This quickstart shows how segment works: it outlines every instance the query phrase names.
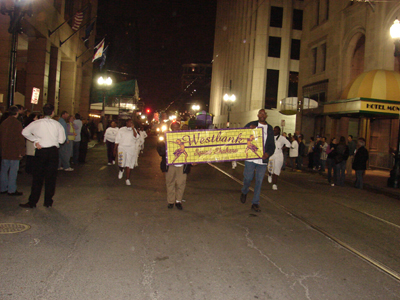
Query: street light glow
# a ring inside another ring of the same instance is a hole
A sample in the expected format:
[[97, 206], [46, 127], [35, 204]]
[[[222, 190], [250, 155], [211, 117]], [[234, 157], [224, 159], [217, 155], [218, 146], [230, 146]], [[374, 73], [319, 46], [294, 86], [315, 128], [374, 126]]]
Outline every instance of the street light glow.
[[390, 29], [390, 34], [393, 39], [399, 39], [400, 37], [400, 23], [398, 19], [396, 17], [396, 19]]
[[235, 102], [236, 100], [236, 96], [234, 94], [230, 95], [226, 94], [223, 96], [223, 100], [226, 102]]
[[110, 86], [112, 83], [112, 79], [109, 77], [108, 76], [105, 80], [102, 76], [100, 76], [97, 81], [98, 84], [101, 85], [106, 85]]
[[201, 110], [200, 109], [200, 105], [192, 105], [192, 109], [195, 111]]

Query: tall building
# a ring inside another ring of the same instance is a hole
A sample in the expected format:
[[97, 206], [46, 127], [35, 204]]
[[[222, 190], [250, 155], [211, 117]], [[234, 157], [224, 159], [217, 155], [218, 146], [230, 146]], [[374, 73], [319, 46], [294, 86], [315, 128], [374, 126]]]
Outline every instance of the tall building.
[[[225, 0], [219, 0], [217, 7], [212, 79], [211, 86], [210, 111], [214, 116], [214, 124], [220, 128], [226, 127], [229, 107], [224, 103], [223, 96], [233, 94], [237, 97], [230, 110], [230, 127], [240, 127], [255, 119], [259, 109], [264, 108], [270, 109], [268, 113], [268, 122], [274, 125], [285, 125], [284, 130], [295, 131], [295, 116], [284, 115], [279, 112], [282, 108], [281, 101], [289, 97], [296, 97], [299, 72], [300, 46], [302, 30], [304, 1], [296, 0], [269, 0], [264, 1], [252, 0], [248, 1], [240, 0], [235, 1]], [[292, 110], [291, 114], [296, 114]]]
[[[392, 168], [394, 161], [392, 150], [397, 148], [400, 104], [400, 90], [399, 57], [394, 57], [394, 43], [390, 35], [390, 29], [396, 17], [400, 15], [400, 3], [396, 1], [387, 1], [305, 0], [304, 19], [301, 46], [299, 75], [299, 104], [297, 118], [297, 129], [305, 134], [306, 138], [319, 134], [326, 136], [330, 142], [331, 137], [349, 136], [365, 138], [370, 155], [369, 165], [373, 167]], [[311, 109], [307, 104], [312, 102], [318, 104]]]
[[[40, 111], [44, 104], [51, 103], [56, 106], [56, 113], [65, 110], [71, 113], [79, 112], [84, 116], [88, 115], [89, 108], [90, 88], [92, 81], [92, 62], [94, 39], [95, 33], [85, 29], [94, 22], [97, 10], [97, 0], [44, 0], [40, 1], [22, 0], [2, 0], [0, 10], [0, 102], [0, 106], [6, 109], [9, 104], [9, 95], [14, 95], [12, 104], [20, 104], [32, 111]], [[38, 88], [40, 92], [37, 105], [31, 102], [33, 88]], [[87, 32], [91, 34], [86, 42], [84, 41]]]

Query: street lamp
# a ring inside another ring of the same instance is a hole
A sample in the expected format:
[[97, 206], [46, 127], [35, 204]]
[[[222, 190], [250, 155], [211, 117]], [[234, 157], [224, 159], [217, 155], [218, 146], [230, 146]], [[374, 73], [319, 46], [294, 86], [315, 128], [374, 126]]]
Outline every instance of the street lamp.
[[111, 87], [112, 83], [112, 79], [109, 77], [105, 78], [105, 77], [100, 76], [97, 81], [98, 84], [103, 91], [103, 99], [102, 110], [104, 117], [105, 115], [105, 103], [106, 93]]
[[21, 22], [25, 15], [26, 14], [31, 17], [33, 16], [32, 9], [32, 3], [26, 3], [27, 1], [14, 0], [13, 7], [9, 8], [10, 9], [6, 8], [6, 4], [2, 1], [0, 9], [0, 13], [4, 15], [8, 14], [10, 18], [10, 25], [7, 31], [12, 35], [11, 42], [11, 50], [9, 62], [9, 68], [8, 91], [8, 100], [7, 105], [9, 107], [14, 105], [14, 99], [16, 83], [16, 76], [17, 72], [16, 67], [17, 56], [18, 40], [18, 34], [22, 33]]
[[197, 113], [195, 112], [200, 110], [200, 105], [198, 105], [194, 104], [193, 106], [192, 104], [192, 110], [194, 111], [195, 115]]
[[[399, 187], [400, 165], [400, 112], [399, 115], [399, 125], [398, 132], [397, 149], [395, 157], [395, 161], [394, 168], [390, 173], [390, 179], [389, 181], [393, 182], [393, 186], [394, 188], [398, 188]], [[399, 58], [400, 54], [400, 23], [397, 17], [390, 29], [390, 34], [394, 42], [395, 46], [394, 56]]]
[[227, 118], [227, 128], [229, 128], [230, 124], [229, 125], [230, 115], [231, 108], [236, 100], [236, 96], [234, 94], [230, 95], [226, 94], [223, 97], [223, 99], [225, 102], [227, 106], [228, 115]]

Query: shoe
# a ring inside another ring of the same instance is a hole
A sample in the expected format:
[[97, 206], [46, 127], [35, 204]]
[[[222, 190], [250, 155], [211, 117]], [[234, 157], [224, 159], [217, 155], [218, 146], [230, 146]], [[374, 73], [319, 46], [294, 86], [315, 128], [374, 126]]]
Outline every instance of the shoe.
[[7, 194], [9, 192], [7, 191], [2, 191], [4, 192], [0, 192], [0, 194]]
[[175, 205], [177, 209], [182, 210], [183, 208], [181, 202], [176, 202]]
[[129, 179], [126, 180], [126, 185], [129, 186], [131, 185], [131, 183]]
[[20, 207], [27, 208], [35, 208], [36, 206], [36, 204], [30, 204], [29, 202], [24, 204], [19, 204]]
[[331, 185], [332, 187], [336, 185], [334, 184], [333, 182]]
[[274, 190], [278, 190], [277, 185], [275, 184], [273, 184], [272, 189]]
[[240, 197], [240, 199], [241, 203], [245, 203], [246, 201], [247, 194], [243, 194], [243, 192]]
[[271, 183], [272, 183], [272, 177], [270, 174], [268, 177], [268, 182]]
[[52, 204], [44, 204], [43, 206], [47, 208], [53, 207], [52, 206]]
[[65, 170], [61, 167], [60, 167], [56, 170]]
[[175, 204], [168, 204], [167, 208], [168, 206], [168, 209], [173, 209], [174, 205]]
[[112, 164], [115, 165], [115, 161], [113, 161]]
[[8, 193], [9, 196], [20, 196], [24, 194], [21, 192], [16, 191], [13, 193]]
[[66, 169], [63, 170], [66, 171], [74, 171], [74, 169], [70, 167]]
[[111, 163], [108, 163], [108, 165], [111, 165]]
[[252, 209], [256, 212], [261, 212], [261, 209], [259, 205], [257, 204], [252, 204], [251, 209]]
[[119, 170], [118, 179], [122, 179], [124, 171], [124, 170], [120, 171]]

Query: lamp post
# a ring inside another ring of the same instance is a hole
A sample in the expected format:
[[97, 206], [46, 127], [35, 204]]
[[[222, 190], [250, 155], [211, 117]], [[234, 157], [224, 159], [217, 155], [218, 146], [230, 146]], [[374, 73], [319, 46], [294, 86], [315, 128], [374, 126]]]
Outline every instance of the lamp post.
[[[400, 113], [399, 115], [399, 124], [398, 133], [397, 148], [395, 157], [395, 161], [394, 168], [390, 173], [390, 181], [393, 182], [393, 186], [394, 188], [398, 188], [399, 187], [400, 165]], [[390, 34], [394, 42], [395, 46], [394, 56], [396, 57], [396, 58], [400, 56], [400, 23], [397, 17], [390, 29]]]
[[[14, 99], [16, 83], [16, 64], [17, 58], [18, 38], [18, 34], [22, 33], [21, 22], [25, 15], [32, 16], [32, 3], [26, 4], [26, 1], [14, 1], [14, 6], [8, 9], [3, 1], [1, 4], [0, 11], [2, 15], [8, 14], [10, 18], [10, 25], [7, 31], [12, 35], [11, 42], [11, 49], [9, 63], [8, 93], [8, 101], [7, 103], [8, 107], [14, 105]], [[23, 6], [27, 6], [26, 10]]]
[[194, 112], [195, 115], [196, 113], [196, 112], [200, 110], [200, 105], [198, 105], [194, 104], [193, 106], [192, 104], [192, 109]]
[[100, 76], [97, 81], [98, 85], [99, 85], [103, 92], [103, 96], [102, 111], [102, 112], [105, 117], [105, 107], [106, 93], [111, 87], [112, 83], [112, 79], [109, 77], [105, 78], [105, 77]]
[[229, 120], [230, 122], [230, 114], [231, 108], [236, 100], [236, 96], [233, 94], [230, 95], [226, 94], [223, 97], [223, 99], [225, 102], [227, 106], [228, 115], [227, 118], [227, 127], [228, 129], [230, 125]]

